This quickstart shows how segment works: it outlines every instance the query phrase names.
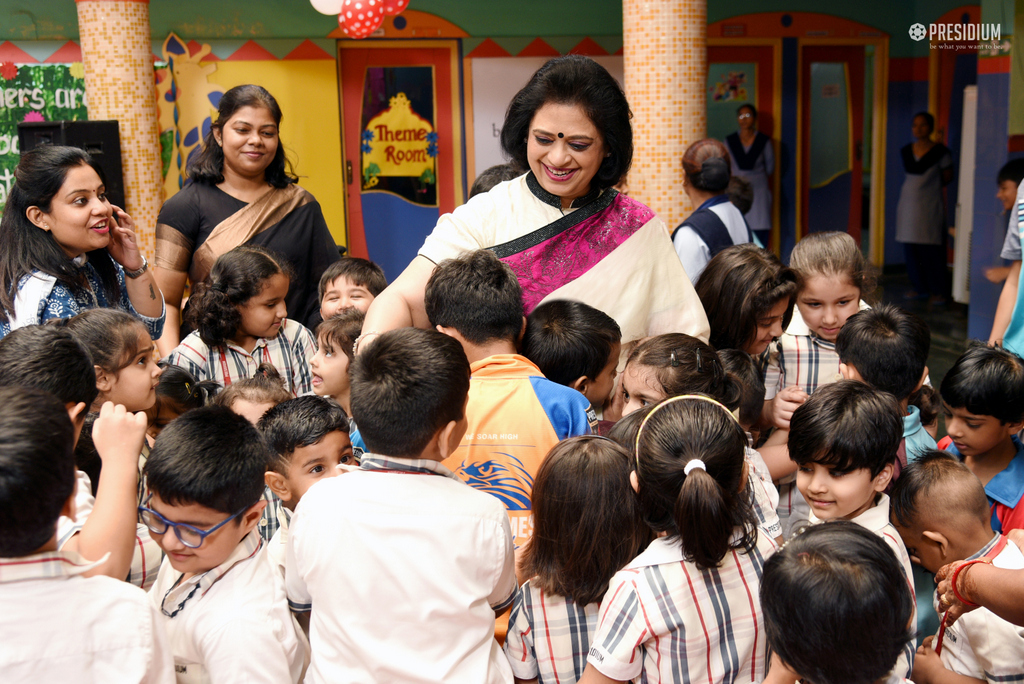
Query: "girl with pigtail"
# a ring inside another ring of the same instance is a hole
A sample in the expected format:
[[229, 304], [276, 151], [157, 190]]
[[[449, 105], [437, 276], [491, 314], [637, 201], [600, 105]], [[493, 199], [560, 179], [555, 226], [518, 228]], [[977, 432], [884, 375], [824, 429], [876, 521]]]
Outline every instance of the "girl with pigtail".
[[315, 339], [310, 331], [297, 321], [288, 319], [285, 301], [291, 281], [291, 270], [286, 261], [261, 247], [242, 244], [217, 259], [207, 279], [198, 285], [192, 295], [186, 321], [195, 329], [168, 356], [167, 363], [185, 368], [200, 380], [215, 380], [226, 388], [234, 381], [253, 377], [261, 364], [272, 364], [284, 379], [286, 389], [295, 397], [312, 393], [312, 378], [308, 363], [315, 351]]
[[777, 548], [772, 540], [758, 531], [746, 487], [745, 432], [725, 406], [705, 395], [682, 395], [669, 398], [647, 410], [633, 445], [634, 469], [631, 478], [644, 520], [659, 536], [637, 557], [613, 577], [607, 591], [581, 683], [644, 681], [699, 681], [706, 682], [761, 681], [766, 671], [766, 643], [758, 591], [764, 562]]
[[[620, 380], [624, 417], [672, 396], [697, 393], [710, 396], [733, 411], [739, 410], [744, 389], [739, 377], [726, 371], [719, 355], [711, 346], [693, 337], [679, 333], [669, 333], [647, 339], [635, 348], [629, 355]], [[782, 528], [776, 509], [779, 503], [779, 494], [773, 482], [767, 465], [759, 452], [750, 447], [753, 441], [748, 432], [748, 445], [744, 453], [748, 466], [748, 486], [753, 496], [753, 508], [759, 528], [768, 536], [781, 542]]]

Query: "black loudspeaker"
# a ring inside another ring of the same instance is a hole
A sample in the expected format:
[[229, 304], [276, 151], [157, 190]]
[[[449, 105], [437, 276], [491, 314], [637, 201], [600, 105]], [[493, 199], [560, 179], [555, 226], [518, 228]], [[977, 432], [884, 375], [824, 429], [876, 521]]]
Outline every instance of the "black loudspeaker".
[[126, 210], [118, 121], [114, 120], [92, 121], [23, 122], [18, 124], [19, 146], [22, 154], [38, 146], [47, 144], [79, 147], [87, 151], [98, 162], [106, 177], [106, 194], [111, 203]]

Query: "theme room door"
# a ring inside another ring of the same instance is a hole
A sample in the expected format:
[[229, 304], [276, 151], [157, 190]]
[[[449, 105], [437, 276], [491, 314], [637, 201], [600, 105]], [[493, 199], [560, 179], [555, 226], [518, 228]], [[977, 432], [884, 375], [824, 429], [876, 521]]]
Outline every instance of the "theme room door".
[[413, 258], [440, 215], [451, 211], [463, 201], [463, 159], [458, 48], [456, 40], [410, 41], [343, 41], [338, 42], [344, 165], [346, 176], [346, 215], [350, 254], [371, 259], [382, 266], [391, 282]]

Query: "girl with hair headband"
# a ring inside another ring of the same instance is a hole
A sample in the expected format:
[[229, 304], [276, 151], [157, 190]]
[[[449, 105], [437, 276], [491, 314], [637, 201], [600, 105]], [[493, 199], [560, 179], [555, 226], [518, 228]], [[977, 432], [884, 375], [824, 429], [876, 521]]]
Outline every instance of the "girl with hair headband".
[[[637, 494], [641, 515], [659, 537], [613, 578], [602, 602], [602, 611], [581, 683], [630, 681], [641, 677], [646, 681], [681, 681], [730, 682], [738, 679], [760, 681], [765, 675], [766, 642], [758, 592], [764, 560], [776, 550], [775, 542], [758, 532], [746, 487], [745, 433], [728, 408], [706, 395], [681, 395], [667, 399], [650, 410], [638, 429], [634, 451], [635, 467], [630, 479]], [[704, 639], [691, 638], [693, 633], [704, 634]], [[710, 615], [723, 616], [718, 620], [707, 620]]]

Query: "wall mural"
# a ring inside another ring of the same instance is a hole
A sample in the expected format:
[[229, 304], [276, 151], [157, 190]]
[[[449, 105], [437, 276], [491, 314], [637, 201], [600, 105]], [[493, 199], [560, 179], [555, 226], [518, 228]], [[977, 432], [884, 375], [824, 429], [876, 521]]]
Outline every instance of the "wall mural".
[[224, 90], [221, 86], [209, 82], [209, 76], [218, 69], [215, 63], [200, 64], [211, 53], [211, 47], [204, 44], [198, 52], [191, 55], [185, 41], [172, 33], [165, 40], [162, 47], [164, 64], [155, 70], [164, 184], [164, 200], [176, 193], [184, 184], [186, 167], [190, 158], [199, 151], [203, 139], [210, 128]]
[[5, 62], [0, 65], [0, 210], [5, 206], [7, 197], [14, 182], [14, 171], [20, 159], [20, 151], [17, 127], [19, 122], [32, 122], [78, 120], [87, 120], [87, 107], [84, 78], [84, 68], [81, 62], [69, 64], [17, 64]]

